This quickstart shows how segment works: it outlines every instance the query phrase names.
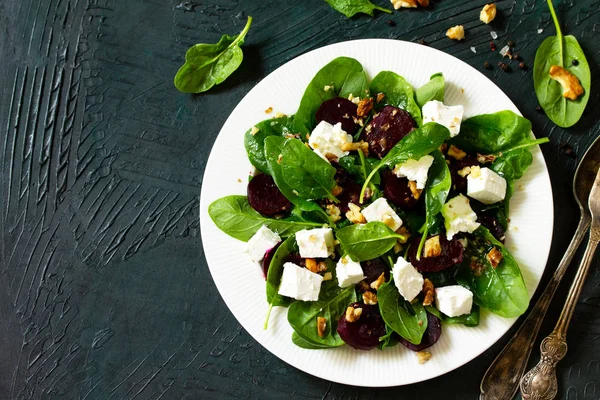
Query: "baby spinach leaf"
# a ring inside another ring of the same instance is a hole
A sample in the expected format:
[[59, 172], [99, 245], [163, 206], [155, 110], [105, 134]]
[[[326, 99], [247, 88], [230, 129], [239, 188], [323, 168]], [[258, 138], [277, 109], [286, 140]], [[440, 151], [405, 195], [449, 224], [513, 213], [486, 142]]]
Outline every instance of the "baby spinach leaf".
[[186, 53], [186, 60], [184, 64], [177, 73], [174, 79], [174, 84], [179, 91], [186, 93], [199, 93], [207, 91], [215, 85], [220, 84], [232, 74], [241, 65], [243, 58], [243, 53], [240, 47], [244, 42], [244, 39], [252, 23], [252, 17], [248, 17], [247, 23], [241, 33], [235, 36], [223, 35], [219, 42], [215, 44], [197, 44], [191, 47]]
[[266, 161], [264, 143], [266, 137], [273, 136], [283, 137], [287, 134], [293, 133], [293, 116], [284, 116], [278, 118], [268, 119], [257, 124], [246, 132], [244, 138], [244, 145], [250, 161], [257, 169], [264, 173], [269, 174], [270, 172]]
[[294, 122], [295, 132], [303, 134], [312, 132], [316, 125], [315, 113], [324, 101], [337, 97], [342, 97], [347, 98], [351, 94], [356, 97], [364, 97], [368, 92], [368, 83], [367, 76], [361, 64], [356, 59], [345, 57], [338, 57], [330, 62], [319, 71], [308, 85], [301, 100], [300, 105], [295, 117]]
[[208, 211], [211, 218], [217, 227], [227, 234], [239, 240], [246, 242], [264, 225], [276, 232], [282, 237], [287, 237], [302, 229], [310, 229], [316, 227], [321, 227], [323, 223], [286, 221], [278, 219], [273, 219], [264, 217], [250, 206], [246, 196], [233, 195], [221, 198], [215, 201], [209, 206]]
[[290, 236], [278, 247], [272, 259], [268, 269], [266, 283], [266, 298], [270, 306], [288, 306], [292, 301], [292, 299], [278, 294], [279, 289], [283, 272], [283, 266], [288, 256], [295, 253], [298, 253], [298, 247], [294, 236]]
[[[490, 168], [505, 178], [507, 182], [507, 188], [503, 210], [499, 210], [498, 216], [500, 220], [506, 219], [505, 213], [508, 213], [510, 200], [514, 191], [515, 181], [521, 178], [526, 170], [533, 162], [533, 157], [530, 151], [526, 148], [521, 148], [503, 154], [494, 161]], [[506, 228], [505, 224], [502, 225]]]
[[[584, 53], [575, 37], [571, 35], [563, 36], [552, 2], [548, 0], [548, 4], [554, 23], [557, 35], [546, 38], [537, 50], [533, 68], [534, 88], [540, 105], [548, 117], [557, 125], [564, 128], [574, 125], [581, 117], [589, 99], [591, 84], [591, 77], [590, 68]], [[552, 65], [563, 67], [578, 78], [584, 90], [583, 95], [574, 100], [564, 98], [562, 86], [550, 77], [549, 71]], [[573, 59], [577, 61], [577, 65], [572, 64]]]
[[373, 259], [383, 255], [392, 248], [393, 248], [398, 238], [403, 238], [403, 236], [395, 233], [394, 231], [382, 222], [370, 222], [365, 224], [356, 224], [345, 227], [337, 231], [336, 236], [344, 252], [350, 256], [355, 261], [364, 261]]
[[[358, 182], [362, 183], [379, 162], [378, 159], [367, 157], [360, 157], [363, 153], [359, 153], [360, 155], [348, 155], [340, 158], [338, 161], [341, 167], [351, 174]], [[374, 184], [378, 185], [382, 182], [378, 173], [370, 180]], [[364, 164], [362, 161], [364, 158]]]
[[386, 335], [380, 338], [380, 343], [378, 347], [381, 351], [388, 347], [392, 347], [398, 344], [399, 343], [397, 339], [396, 334], [388, 325], [385, 325], [386, 331]]
[[457, 284], [455, 276], [457, 272], [457, 266], [453, 266], [451, 267], [437, 272], [423, 273], [423, 277], [430, 280], [435, 287], [449, 286]]
[[449, 317], [442, 313], [436, 308], [431, 306], [425, 307], [427, 311], [436, 316], [444, 323], [449, 324], [460, 324], [471, 327], [479, 326], [480, 316], [480, 308], [478, 305], [474, 304], [470, 313], [463, 315], [455, 317]]
[[[417, 302], [413, 304], [409, 303], [402, 299], [393, 281], [389, 281], [379, 288], [377, 293], [380, 312], [383, 319], [386, 324], [403, 338], [416, 345], [420, 344], [428, 323], [426, 311], [422, 304]], [[412, 310], [415, 313], [409, 313], [408, 310]]]
[[415, 94], [416, 102], [421, 109], [428, 101], [436, 100], [442, 102], [444, 101], [445, 81], [443, 74], [441, 72], [435, 74], [430, 77], [430, 81], [425, 84], [416, 90]]
[[391, 10], [375, 5], [368, 0], [325, 0], [332, 8], [349, 18], [353, 17], [356, 13], [363, 13], [373, 17], [374, 10], [378, 10], [387, 13], [391, 13]]
[[418, 126], [422, 126], [422, 116], [420, 108], [415, 100], [415, 95], [413, 87], [401, 76], [391, 71], [382, 71], [375, 76], [371, 82], [370, 87], [370, 92], [376, 94], [381, 93], [385, 94], [384, 103], [390, 105], [400, 108], [408, 112], [416, 122]]
[[[469, 245], [465, 251], [464, 261], [459, 268], [457, 276], [457, 281], [468, 288], [473, 292], [475, 303], [503, 317], [509, 318], [521, 315], [527, 310], [529, 303], [529, 298], [525, 284], [518, 265], [508, 250], [484, 227], [480, 227], [474, 233], [474, 239], [469, 241]], [[485, 256], [493, 247], [498, 248], [502, 253], [503, 259], [497, 267], [493, 268]]]
[[330, 348], [337, 347], [335, 346], [329, 346], [316, 344], [302, 338], [294, 331], [292, 334], [292, 342], [297, 346], [306, 349], [314, 350]]

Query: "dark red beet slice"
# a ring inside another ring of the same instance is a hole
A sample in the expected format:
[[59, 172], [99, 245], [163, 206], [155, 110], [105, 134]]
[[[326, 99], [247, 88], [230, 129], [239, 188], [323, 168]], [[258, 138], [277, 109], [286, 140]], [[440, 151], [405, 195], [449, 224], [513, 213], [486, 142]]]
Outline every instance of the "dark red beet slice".
[[362, 350], [369, 350], [378, 346], [380, 337], [385, 336], [386, 333], [385, 324], [381, 316], [377, 305], [366, 305], [362, 303], [354, 303], [349, 306], [362, 309], [362, 313], [357, 321], [352, 322], [348, 322], [343, 314], [338, 323], [337, 331], [344, 342], [355, 349]]
[[445, 234], [439, 235], [441, 248], [442, 248], [441, 255], [434, 257], [423, 257], [422, 255], [419, 261], [416, 257], [418, 248], [420, 243], [421, 237], [416, 237], [412, 239], [410, 247], [408, 251], [408, 258], [412, 265], [420, 272], [437, 272], [445, 269], [462, 262], [464, 249], [456, 236], [450, 241], [447, 240]]
[[268, 272], [269, 267], [275, 253], [277, 249], [278, 249], [282, 242], [280, 242], [272, 248], [266, 251], [262, 262], [263, 271], [265, 279], [266, 279]]
[[335, 178], [336, 182], [343, 190], [341, 194], [337, 196], [339, 203], [337, 204], [343, 216], [349, 210], [348, 203], [359, 204], [359, 200], [360, 196], [361, 186], [357, 184], [348, 172], [342, 168], [338, 168], [336, 172]]
[[394, 204], [404, 209], [413, 209], [418, 202], [418, 200], [414, 198], [408, 185], [409, 183], [408, 178], [399, 178], [389, 170], [383, 173], [383, 185], [385, 197]]
[[441, 320], [437, 317], [431, 313], [427, 312], [428, 325], [423, 335], [422, 341], [419, 345], [415, 345], [409, 342], [405, 339], [400, 337], [399, 341], [403, 345], [413, 351], [417, 352], [423, 350], [432, 346], [438, 341], [442, 333], [442, 329]]
[[385, 106], [382, 111], [374, 116], [370, 123], [366, 126], [361, 135], [361, 139], [367, 141], [369, 145], [369, 151], [375, 154], [381, 159], [388, 153], [391, 148], [416, 127], [416, 125], [409, 113], [399, 108], [391, 106]]
[[461, 177], [457, 172], [468, 166], [479, 166], [480, 164], [475, 156], [468, 155], [461, 160], [456, 160], [452, 157], [448, 157], [449, 162], [450, 160], [449, 168], [451, 175], [452, 183], [452, 187], [453, 191], [461, 193], [466, 194], [467, 188], [467, 177]]
[[390, 276], [390, 269], [388, 265], [382, 258], [377, 258], [372, 260], [364, 261], [360, 263], [363, 270], [363, 274], [365, 275], [367, 283], [371, 283], [377, 279], [383, 272], [385, 275], [385, 280], [389, 282]]
[[482, 225], [487, 228], [494, 237], [500, 242], [504, 243], [505, 237], [505, 231], [500, 223], [496, 217], [485, 212], [478, 213], [478, 222]]
[[352, 135], [355, 133], [357, 126], [353, 118], [357, 118], [357, 105], [348, 99], [337, 97], [323, 102], [317, 111], [315, 116], [317, 123], [318, 123], [324, 120], [333, 125], [340, 123], [342, 124], [342, 129], [348, 134]]
[[276, 185], [271, 175], [261, 174], [252, 178], [248, 185], [247, 190], [248, 201], [251, 207], [263, 215], [271, 216], [277, 214], [288, 211], [292, 205], [290, 201], [284, 196]]

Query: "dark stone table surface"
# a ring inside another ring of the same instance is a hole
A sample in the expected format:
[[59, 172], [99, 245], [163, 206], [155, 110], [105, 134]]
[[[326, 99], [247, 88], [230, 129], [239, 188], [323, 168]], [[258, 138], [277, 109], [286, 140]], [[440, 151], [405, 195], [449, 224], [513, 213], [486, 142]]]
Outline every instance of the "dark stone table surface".
[[[509, 336], [470, 363], [437, 379], [404, 387], [373, 389], [345, 386], [318, 379], [283, 363], [253, 340], [225, 307], [206, 267], [199, 228], [198, 205], [203, 172], [213, 142], [228, 115], [245, 94], [271, 71], [298, 55], [328, 44], [359, 38], [390, 38], [425, 43], [453, 55], [479, 69], [505, 91], [532, 123], [537, 136], [550, 136], [551, 143], [542, 147], [553, 185], [555, 209], [554, 238], [544, 285], [575, 231], [577, 214], [570, 188], [574, 167], [588, 144], [600, 134], [600, 0], [555, 0], [565, 32], [577, 36], [590, 62], [593, 86], [586, 114], [573, 129], [560, 129], [537, 111], [531, 71], [521, 71], [513, 61], [511, 73], [497, 69], [498, 54], [489, 51], [490, 29], [498, 33], [498, 49], [512, 39], [525, 63], [531, 67], [537, 46], [554, 31], [545, 0], [497, 0], [499, 15], [491, 28], [478, 22], [478, 14], [486, 0], [433, 0], [430, 8], [347, 18], [333, 11], [323, 0], [197, 0], [184, 5], [174, 0], [1, 0], [0, 5], [0, 141], [1, 145], [0, 206], [0, 399], [398, 399], [477, 399], [481, 376]], [[569, 330], [569, 352], [559, 367], [560, 399], [600, 399], [600, 271], [595, 261]], [[245, 59], [240, 69], [223, 84], [200, 96], [180, 94], [171, 83], [189, 45], [216, 42], [222, 34], [240, 31], [248, 14], [255, 18], [244, 48]], [[569, 284], [562, 284], [540, 333], [547, 334], [556, 320]], [[458, 23], [466, 26], [467, 40], [458, 43], [445, 38], [446, 29]], [[486, 59], [495, 67], [490, 71], [481, 68]], [[390, 6], [388, 0], [375, 0], [378, 4]], [[566, 276], [567, 283], [572, 279], [574, 268]]]

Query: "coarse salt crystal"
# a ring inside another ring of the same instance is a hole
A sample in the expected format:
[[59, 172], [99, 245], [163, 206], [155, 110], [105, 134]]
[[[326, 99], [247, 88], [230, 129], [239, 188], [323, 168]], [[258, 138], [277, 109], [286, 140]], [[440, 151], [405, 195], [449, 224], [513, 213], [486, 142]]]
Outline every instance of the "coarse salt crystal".
[[498, 36], [496, 32], [495, 31], [491, 31], [490, 34], [491, 36], [494, 40], [498, 38]]
[[500, 54], [504, 57], [509, 52], [510, 48], [507, 44], [506, 46], [505, 46], [500, 50]]
[[544, 29], [538, 29], [537, 32], [539, 34], [543, 33]]
[[471, 46], [470, 49], [473, 53], [477, 53], [476, 48], [473, 46]]

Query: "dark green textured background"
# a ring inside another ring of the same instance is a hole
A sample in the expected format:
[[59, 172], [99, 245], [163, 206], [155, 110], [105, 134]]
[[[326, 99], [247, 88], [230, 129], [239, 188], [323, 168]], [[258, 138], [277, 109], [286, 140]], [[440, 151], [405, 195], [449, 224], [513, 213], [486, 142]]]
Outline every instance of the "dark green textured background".
[[[186, 6], [169, 0], [4, 0], [0, 2], [0, 134], [2, 172], [0, 178], [0, 399], [47, 399], [317, 399], [476, 398], [481, 377], [508, 337], [467, 365], [432, 381], [400, 388], [364, 389], [329, 383], [292, 368], [264, 350], [238, 324], [223, 303], [209, 275], [202, 249], [198, 218], [198, 198], [205, 164], [213, 141], [234, 106], [261, 79], [288, 60], [323, 45], [358, 38], [389, 38], [419, 41], [449, 53], [478, 68], [488, 59], [495, 69], [482, 71], [503, 89], [533, 123], [536, 134], [552, 139], [543, 149], [552, 180], [555, 205], [555, 232], [548, 271], [554, 270], [574, 231], [577, 216], [569, 185], [578, 159], [567, 156], [559, 144], [568, 142], [578, 157], [599, 132], [600, 1], [556, 1], [566, 32], [577, 36], [590, 62], [594, 84], [586, 114], [573, 129], [559, 129], [537, 112], [531, 71], [502, 72], [495, 66], [500, 56], [489, 51], [490, 29], [498, 31], [498, 49], [510, 39], [529, 66], [541, 41], [554, 31], [544, 0], [498, 1], [499, 15], [491, 28], [478, 22], [478, 13], [486, 1], [434, 0], [429, 8], [345, 19], [321, 0], [197, 1]], [[560, 399], [600, 399], [600, 272], [595, 262], [569, 330], [569, 352], [559, 369]], [[199, 97], [176, 92], [171, 82], [190, 44], [217, 41], [223, 33], [238, 33], [249, 14], [255, 19], [244, 48], [245, 59], [240, 69], [222, 85]], [[547, 334], [557, 317], [568, 285], [562, 284], [541, 333]], [[444, 37], [447, 27], [464, 23], [468, 38], [459, 44]]]

